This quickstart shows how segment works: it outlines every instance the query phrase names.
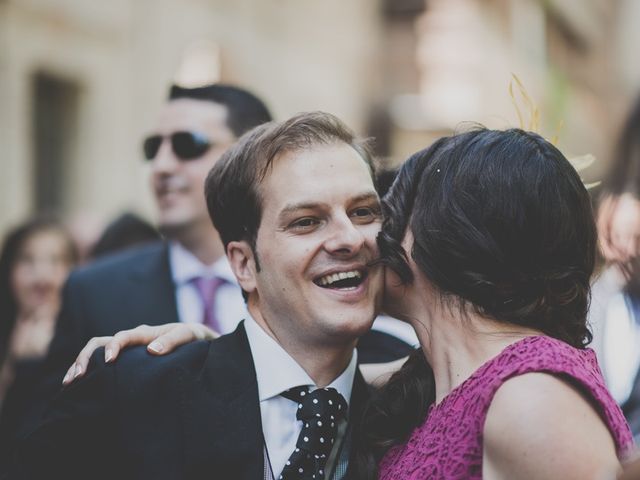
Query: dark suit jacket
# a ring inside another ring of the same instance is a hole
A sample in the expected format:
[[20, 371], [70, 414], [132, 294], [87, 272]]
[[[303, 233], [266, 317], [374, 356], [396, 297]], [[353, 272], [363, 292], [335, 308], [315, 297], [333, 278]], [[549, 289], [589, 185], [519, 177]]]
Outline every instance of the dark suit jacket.
[[179, 321], [174, 290], [168, 257], [168, 246], [159, 242], [106, 257], [73, 272], [69, 278], [63, 292], [63, 301], [54, 338], [50, 347], [48, 364], [54, 364], [59, 368], [69, 367], [82, 347], [94, 336], [112, 335], [121, 330], [133, 328], [141, 324], [156, 325]]
[[[234, 332], [211, 342], [203, 341], [185, 345], [169, 356], [154, 359], [142, 347], [126, 350], [114, 364], [103, 364], [103, 351], [98, 351], [92, 360], [93, 366], [84, 379], [71, 385], [56, 398], [42, 426], [31, 435], [19, 450], [18, 463], [9, 478], [31, 479], [52, 478], [79, 479], [220, 479], [257, 480], [263, 477], [263, 442], [256, 375], [245, 331], [242, 323]], [[350, 406], [350, 424], [359, 424], [363, 405], [368, 395], [365, 383], [359, 373], [355, 380]]]
[[57, 320], [56, 331], [46, 359], [29, 366], [29, 375], [20, 377], [5, 399], [0, 417], [0, 471], [3, 471], [11, 456], [15, 444], [37, 425], [50, 399], [59, 391], [64, 374], [86, 343], [94, 336], [112, 335], [120, 330], [133, 328], [141, 324], [156, 325], [178, 321], [178, 317], [173, 283], [168, 260], [168, 249], [165, 243], [159, 242], [106, 257], [79, 269], [71, 274], [64, 288], [62, 308]]

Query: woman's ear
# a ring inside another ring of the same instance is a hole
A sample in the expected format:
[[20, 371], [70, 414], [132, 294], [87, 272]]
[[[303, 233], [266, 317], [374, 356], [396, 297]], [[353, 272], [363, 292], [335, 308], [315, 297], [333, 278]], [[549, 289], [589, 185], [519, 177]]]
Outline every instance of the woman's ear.
[[232, 270], [239, 284], [244, 291], [250, 293], [256, 290], [256, 264], [254, 252], [248, 242], [244, 241], [231, 241], [227, 246], [226, 250], [228, 259]]

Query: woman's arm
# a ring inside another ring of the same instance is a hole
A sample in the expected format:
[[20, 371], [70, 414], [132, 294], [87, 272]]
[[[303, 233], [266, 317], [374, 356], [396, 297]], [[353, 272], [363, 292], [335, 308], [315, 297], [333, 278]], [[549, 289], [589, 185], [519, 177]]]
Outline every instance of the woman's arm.
[[113, 336], [97, 337], [92, 338], [83, 348], [64, 376], [63, 385], [68, 385], [86, 372], [91, 356], [96, 349], [104, 346], [105, 363], [113, 362], [123, 348], [139, 345], [146, 345], [149, 352], [156, 355], [161, 355], [171, 352], [181, 345], [198, 340], [205, 340], [217, 338], [218, 334], [202, 324], [171, 323], [155, 326], [141, 325], [133, 329], [120, 331]]
[[542, 373], [530, 373], [508, 380], [497, 392], [490, 406], [484, 429], [483, 478], [493, 480], [499, 479], [548, 480], [558, 479], [567, 480], [605, 479], [614, 478], [620, 467], [613, 439], [606, 425], [583, 395], [574, 387], [557, 377]]

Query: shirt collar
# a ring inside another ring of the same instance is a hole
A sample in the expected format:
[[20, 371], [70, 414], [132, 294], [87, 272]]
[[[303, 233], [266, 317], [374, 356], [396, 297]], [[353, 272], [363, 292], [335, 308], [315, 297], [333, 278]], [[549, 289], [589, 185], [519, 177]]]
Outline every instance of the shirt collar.
[[[315, 388], [314, 382], [304, 370], [291, 356], [248, 315], [244, 324], [254, 362], [257, 378], [259, 397], [261, 402], [277, 396], [288, 389], [302, 385], [311, 385]], [[357, 367], [357, 352], [354, 350], [351, 360], [346, 369], [332, 382], [326, 387], [333, 387], [342, 395], [349, 405], [355, 375]]]
[[232, 284], [237, 283], [226, 256], [223, 256], [210, 265], [206, 265], [180, 244], [176, 242], [172, 242], [169, 246], [169, 261], [173, 282], [177, 285], [181, 285], [186, 283], [197, 277], [204, 277], [208, 278], [217, 277], [225, 280]]

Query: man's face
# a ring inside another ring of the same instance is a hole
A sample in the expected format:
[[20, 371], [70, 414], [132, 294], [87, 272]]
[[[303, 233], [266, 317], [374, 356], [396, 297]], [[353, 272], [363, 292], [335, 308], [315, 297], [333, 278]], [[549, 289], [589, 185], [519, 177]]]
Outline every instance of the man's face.
[[305, 151], [287, 153], [276, 159], [259, 190], [262, 200], [262, 219], [257, 233], [256, 250], [261, 270], [255, 274], [257, 296], [260, 313], [276, 336], [283, 331], [290, 337], [298, 337], [298, 344], [332, 345], [352, 343], [370, 328], [381, 296], [382, 277], [381, 268], [367, 266], [378, 254], [376, 236], [380, 229], [380, 205], [368, 168], [358, 153], [346, 143], [321, 145]]
[[[235, 142], [236, 138], [226, 124], [227, 110], [225, 106], [211, 102], [188, 99], [177, 99], [167, 103], [162, 110], [157, 127], [150, 135], [161, 135], [163, 140], [155, 157], [151, 161], [151, 185], [157, 204], [159, 215], [159, 227], [168, 234], [178, 234], [183, 230], [198, 225], [207, 225], [211, 222], [208, 216], [204, 194], [204, 182], [210, 169], [222, 154]], [[191, 132], [206, 137], [211, 145], [207, 151], [197, 158], [182, 160], [173, 150], [169, 136], [177, 132]]]

